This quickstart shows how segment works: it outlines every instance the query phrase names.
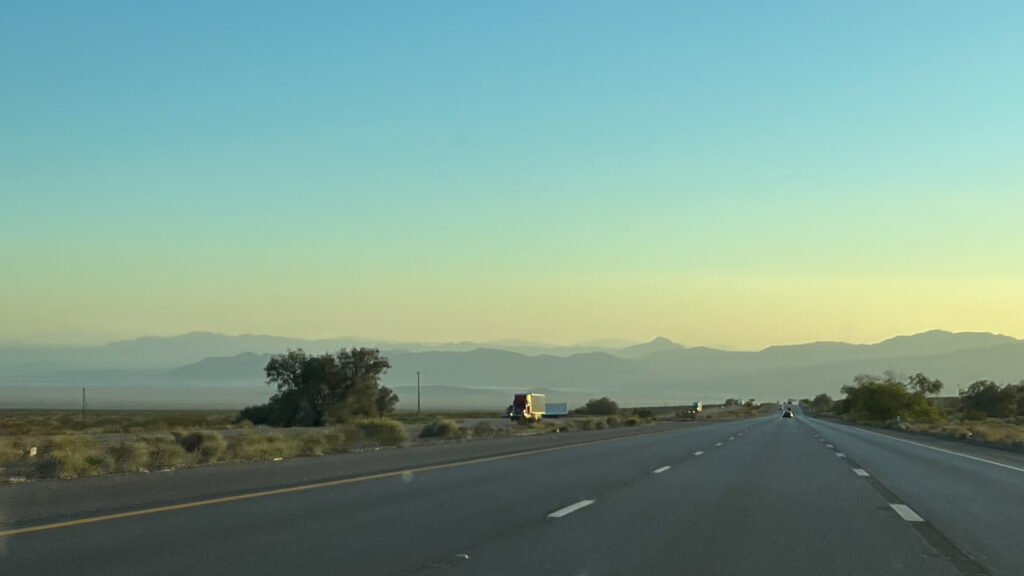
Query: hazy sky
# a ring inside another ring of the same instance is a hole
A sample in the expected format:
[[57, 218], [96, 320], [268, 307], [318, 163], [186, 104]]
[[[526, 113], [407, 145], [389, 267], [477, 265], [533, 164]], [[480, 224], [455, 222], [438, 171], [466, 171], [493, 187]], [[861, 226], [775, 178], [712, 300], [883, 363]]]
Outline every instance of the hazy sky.
[[829, 339], [863, 342], [935, 328], [1024, 333], [1024, 2], [1002, 2], [595, 2], [245, 2], [7, 2], [0, 10], [0, 340], [95, 341], [198, 330], [431, 341], [519, 338], [561, 343], [609, 337], [645, 340], [659, 334], [683, 343], [748, 347]]

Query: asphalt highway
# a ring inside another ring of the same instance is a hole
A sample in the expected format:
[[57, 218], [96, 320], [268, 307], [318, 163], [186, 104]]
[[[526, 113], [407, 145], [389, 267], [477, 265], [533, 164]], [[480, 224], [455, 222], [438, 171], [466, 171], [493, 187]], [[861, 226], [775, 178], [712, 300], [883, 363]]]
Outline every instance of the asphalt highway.
[[[10, 486], [0, 503], [0, 575], [77, 574], [244, 574], [249, 575], [388, 574], [665, 574], [936, 575], [985, 574], [1016, 576], [1024, 573], [1024, 469], [1009, 460], [979, 457], [839, 424], [801, 417], [786, 419], [772, 416], [693, 427], [652, 428], [649, 432], [625, 437], [577, 432], [554, 444], [525, 443], [518, 454], [508, 447], [433, 464], [415, 461], [418, 449], [394, 451], [376, 472], [371, 455], [358, 473], [268, 483], [263, 491], [255, 480], [238, 490], [214, 485], [231, 477], [210, 475], [211, 492], [175, 497], [166, 485], [154, 490], [152, 507], [139, 497], [148, 482], [166, 482], [158, 472], [133, 482], [131, 507], [125, 508], [96, 484], [102, 502], [63, 513], [39, 502], [39, 515], [16, 505], [20, 489], [31, 495], [32, 487]], [[79, 480], [57, 489], [88, 500]]]

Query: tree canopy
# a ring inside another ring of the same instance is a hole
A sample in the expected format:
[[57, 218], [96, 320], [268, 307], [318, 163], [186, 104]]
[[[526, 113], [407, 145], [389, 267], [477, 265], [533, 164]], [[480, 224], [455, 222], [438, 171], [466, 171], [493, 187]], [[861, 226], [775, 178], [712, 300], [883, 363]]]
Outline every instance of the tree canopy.
[[928, 378], [919, 372], [908, 379], [891, 373], [880, 376], [861, 374], [854, 378], [854, 385], [843, 386], [842, 391], [846, 396], [839, 404], [837, 412], [857, 420], [876, 421], [889, 421], [899, 417], [905, 420], [916, 421], [935, 421], [943, 419], [941, 411], [926, 398], [926, 394], [937, 394], [943, 385], [940, 380]]
[[265, 367], [267, 385], [276, 385], [277, 391], [267, 404], [249, 407], [241, 412], [240, 417], [258, 423], [285, 426], [319, 426], [329, 422], [342, 422], [354, 417], [365, 416], [382, 416], [392, 411], [399, 399], [391, 389], [380, 385], [380, 378], [390, 367], [389, 361], [375, 348], [353, 348], [349, 350], [343, 349], [333, 354], [310, 355], [300, 349], [273, 356]]
[[613, 415], [617, 413], [619, 409], [618, 404], [606, 396], [601, 398], [589, 400], [581, 411], [583, 413], [591, 415]]
[[975, 410], [982, 412], [989, 417], [1003, 418], [1018, 415], [1024, 415], [1024, 381], [1017, 385], [1007, 384], [1001, 387], [994, 382], [987, 380], [975, 381], [966, 391], [960, 391], [961, 404], [964, 411], [968, 412]]

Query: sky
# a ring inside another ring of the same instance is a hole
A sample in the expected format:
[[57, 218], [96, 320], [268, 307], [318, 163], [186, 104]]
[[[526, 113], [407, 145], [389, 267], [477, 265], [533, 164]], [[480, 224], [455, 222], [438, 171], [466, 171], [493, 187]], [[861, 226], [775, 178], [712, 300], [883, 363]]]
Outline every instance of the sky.
[[357, 336], [388, 340], [434, 342], [515, 338], [562, 344], [606, 338], [645, 341], [660, 335], [685, 344], [747, 348], [822, 340], [866, 342], [933, 329], [987, 331], [1024, 337], [1024, 73], [1024, 2], [605, 2], [599, 1], [487, 2], [109, 2], [6, 2], [0, 14], [0, 342], [91, 342], [201, 330], [309, 337]]

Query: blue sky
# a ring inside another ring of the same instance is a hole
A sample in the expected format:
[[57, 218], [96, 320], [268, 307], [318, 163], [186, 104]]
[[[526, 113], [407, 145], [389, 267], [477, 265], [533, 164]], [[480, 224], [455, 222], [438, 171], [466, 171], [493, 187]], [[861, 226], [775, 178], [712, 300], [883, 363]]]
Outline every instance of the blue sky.
[[660, 334], [690, 344], [762, 345], [824, 339], [868, 341], [926, 329], [985, 330], [1024, 336], [1024, 272], [1024, 162], [1024, 76], [1018, 73], [1024, 48], [1024, 6], [1017, 2], [716, 3], [528, 2], [261, 3], [65, 3], [6, 5], [0, 19], [0, 243], [1, 287], [0, 340], [91, 341], [201, 329], [311, 336], [349, 335], [431, 341], [512, 337], [557, 342], [616, 337], [644, 340]]

